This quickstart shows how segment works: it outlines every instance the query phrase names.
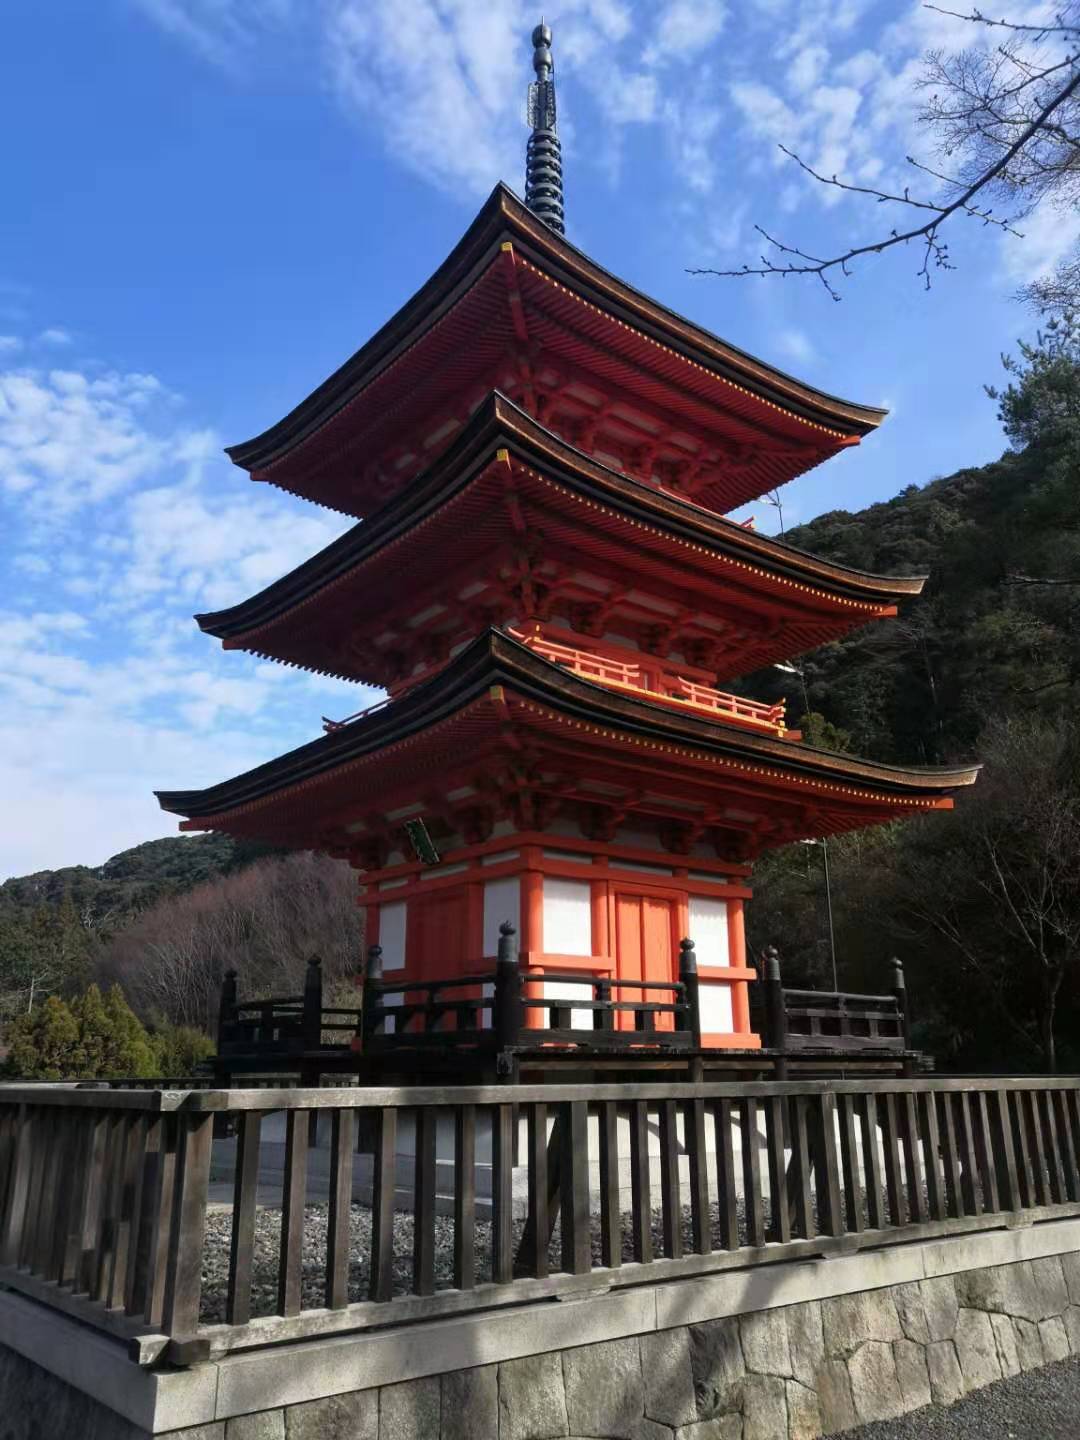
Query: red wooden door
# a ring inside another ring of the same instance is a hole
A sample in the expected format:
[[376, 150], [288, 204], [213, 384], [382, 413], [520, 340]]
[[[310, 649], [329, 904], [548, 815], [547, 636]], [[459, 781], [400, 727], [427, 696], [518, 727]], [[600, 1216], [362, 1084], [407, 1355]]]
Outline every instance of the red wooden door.
[[[439, 889], [428, 894], [414, 895], [409, 899], [407, 937], [407, 979], [427, 981], [451, 979], [470, 972], [476, 965], [469, 962], [468, 907], [467, 891], [463, 889]], [[436, 998], [446, 1002], [460, 1001], [475, 996], [475, 986], [437, 992]], [[435, 1025], [439, 1030], [458, 1029], [456, 1014], [449, 1013], [436, 1018]], [[416, 1031], [427, 1030], [428, 1022], [418, 1015], [410, 1027]], [[414, 1003], [426, 999], [426, 992], [409, 991], [406, 999]]]
[[[621, 979], [670, 982], [675, 979], [675, 956], [677, 952], [678, 898], [660, 893], [620, 890], [615, 891], [616, 977]], [[620, 989], [615, 997], [624, 1001], [641, 998], [653, 1003], [672, 1003], [671, 991]], [[630, 1012], [620, 1012], [617, 1017], [617, 1029], [633, 1029], [634, 1017]], [[667, 1014], [657, 1017], [657, 1028], [669, 1030], [674, 1028], [674, 1016]]]

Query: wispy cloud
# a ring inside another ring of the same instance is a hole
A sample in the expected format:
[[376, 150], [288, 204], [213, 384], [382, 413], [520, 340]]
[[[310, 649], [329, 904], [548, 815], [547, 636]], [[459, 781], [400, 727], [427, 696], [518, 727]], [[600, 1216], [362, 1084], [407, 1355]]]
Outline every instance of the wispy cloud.
[[211, 783], [318, 734], [318, 717], [327, 706], [347, 713], [363, 703], [363, 692], [221, 649], [194, 627], [190, 613], [234, 602], [266, 584], [341, 533], [343, 521], [281, 494], [253, 486], [222, 458], [217, 437], [196, 423], [177, 425], [178, 400], [158, 378], [138, 372], [99, 373], [78, 363], [48, 372], [0, 368], [0, 548], [13, 577], [0, 623], [0, 782], [9, 823], [0, 842], [0, 875], [94, 859], [156, 834], [173, 833], [175, 823], [157, 810], [152, 788]]
[[69, 346], [74, 342], [74, 336], [67, 330], [60, 327], [50, 327], [42, 331], [37, 337], [38, 343], [50, 346], [64, 347]]

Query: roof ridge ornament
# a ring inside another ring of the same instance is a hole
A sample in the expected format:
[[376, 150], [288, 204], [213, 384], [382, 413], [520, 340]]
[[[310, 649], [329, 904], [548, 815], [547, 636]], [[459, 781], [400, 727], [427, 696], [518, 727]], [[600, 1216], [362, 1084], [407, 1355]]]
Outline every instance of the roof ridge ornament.
[[528, 86], [527, 121], [532, 130], [527, 145], [525, 203], [533, 212], [559, 234], [565, 234], [561, 147], [557, 133], [555, 88], [551, 50], [552, 31], [543, 20], [532, 32], [533, 64], [537, 79]]

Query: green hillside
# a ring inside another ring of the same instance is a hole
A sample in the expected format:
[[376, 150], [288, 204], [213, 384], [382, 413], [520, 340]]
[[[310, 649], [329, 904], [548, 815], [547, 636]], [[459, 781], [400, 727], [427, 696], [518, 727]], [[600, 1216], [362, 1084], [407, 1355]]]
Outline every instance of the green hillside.
[[115, 855], [99, 867], [71, 866], [10, 879], [0, 885], [0, 915], [25, 915], [42, 905], [58, 906], [67, 896], [85, 924], [112, 929], [166, 896], [178, 894], [250, 863], [269, 849], [216, 834], [151, 840]]

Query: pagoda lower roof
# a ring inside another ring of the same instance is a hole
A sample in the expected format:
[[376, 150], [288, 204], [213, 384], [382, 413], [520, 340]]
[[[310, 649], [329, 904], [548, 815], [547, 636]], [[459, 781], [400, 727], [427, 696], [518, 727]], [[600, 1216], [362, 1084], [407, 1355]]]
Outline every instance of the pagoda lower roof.
[[[456, 594], [476, 590], [478, 577], [491, 575], [514, 549], [531, 544], [537, 584], [574, 586], [573, 567], [594, 564], [618, 580], [666, 596], [685, 613], [700, 611], [707, 621], [726, 615], [730, 624], [715, 639], [713, 670], [724, 680], [834, 640], [858, 625], [893, 612], [898, 599], [919, 594], [925, 577], [882, 577], [820, 559], [610, 469], [566, 443], [497, 392], [480, 407], [460, 435], [413, 483], [374, 516], [250, 599], [225, 610], [196, 616], [200, 627], [226, 644], [312, 670], [376, 685], [390, 680], [375, 639], [391, 645], [395, 627], [406, 634], [410, 616], [454, 605]], [[554, 558], [566, 581], [552, 578]]]
[[186, 817], [182, 829], [223, 831], [302, 848], [346, 850], [388, 822], [396, 808], [420, 801], [436, 810], [464, 791], [529, 797], [548, 806], [608, 805], [731, 835], [745, 855], [801, 837], [836, 833], [951, 804], [951, 792], [974, 782], [978, 768], [930, 769], [883, 765], [773, 739], [610, 691], [561, 669], [497, 630], [484, 633], [432, 680], [343, 727], [256, 769], [205, 790], [156, 792], [163, 809]]
[[643, 406], [646, 413], [626, 422], [646, 450], [667, 433], [695, 475], [696, 496], [719, 512], [729, 510], [795, 477], [876, 428], [886, 412], [839, 399], [780, 371], [712, 335], [614, 277], [538, 219], [510, 190], [499, 184], [452, 253], [412, 298], [349, 360], [276, 425], [226, 452], [253, 476], [347, 513], [366, 516], [416, 473], [465, 419], [473, 397], [516, 379], [527, 402], [551, 403], [554, 364], [575, 403], [597, 390], [610, 408]]

